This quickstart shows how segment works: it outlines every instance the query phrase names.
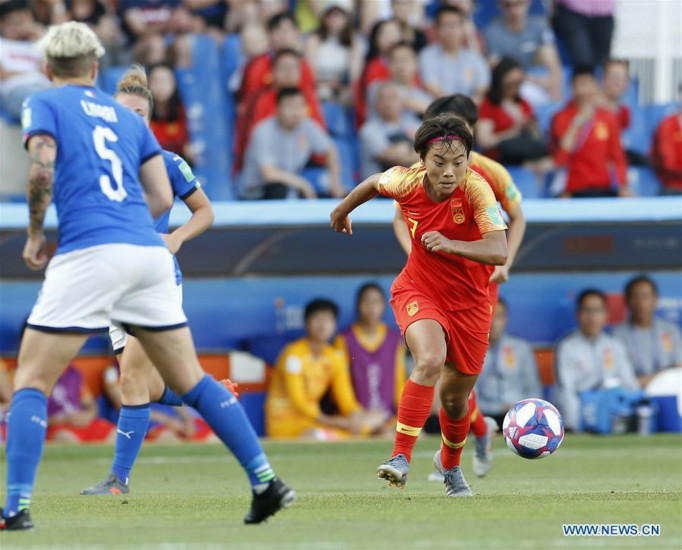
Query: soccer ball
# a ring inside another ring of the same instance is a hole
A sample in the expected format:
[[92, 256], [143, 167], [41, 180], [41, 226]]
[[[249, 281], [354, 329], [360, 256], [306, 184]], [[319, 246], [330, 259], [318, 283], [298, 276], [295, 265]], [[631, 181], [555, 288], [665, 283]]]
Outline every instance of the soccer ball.
[[564, 425], [562, 417], [556, 408], [550, 403], [541, 399], [530, 398], [519, 401], [507, 412], [503, 424], [503, 434], [507, 445], [512, 452], [526, 459], [534, 459], [543, 458], [555, 452], [562, 442], [564, 435]]

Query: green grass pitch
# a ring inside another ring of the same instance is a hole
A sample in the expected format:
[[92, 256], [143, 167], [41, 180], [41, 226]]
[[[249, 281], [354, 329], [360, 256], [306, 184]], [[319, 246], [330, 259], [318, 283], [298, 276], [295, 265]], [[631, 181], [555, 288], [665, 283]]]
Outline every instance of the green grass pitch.
[[[438, 440], [430, 437], [418, 442], [406, 490], [391, 489], [375, 477], [376, 467], [391, 451], [388, 440], [321, 444], [272, 442], [265, 445], [275, 469], [299, 494], [293, 507], [260, 526], [243, 526], [242, 521], [250, 499], [246, 480], [235, 460], [218, 445], [145, 446], [133, 473], [132, 494], [113, 497], [82, 497], [77, 492], [106, 476], [113, 449], [109, 446], [47, 446], [38, 477], [32, 514], [38, 528], [30, 533], [0, 533], [0, 547], [5, 550], [13, 548], [114, 549], [152, 548], [160, 550], [209, 549], [444, 549], [497, 548], [501, 549], [676, 548], [682, 547], [681, 494], [682, 472], [682, 440], [679, 435], [660, 435], [647, 438], [632, 436], [605, 438], [569, 435], [556, 455], [539, 461], [522, 460], [507, 450], [499, 436], [495, 441], [495, 462], [488, 477], [478, 480], [471, 471], [472, 445], [465, 449], [462, 466], [476, 496], [471, 499], [445, 499], [443, 485], [426, 481]], [[564, 537], [561, 530], [564, 523], [659, 523], [662, 529], [659, 537]]]

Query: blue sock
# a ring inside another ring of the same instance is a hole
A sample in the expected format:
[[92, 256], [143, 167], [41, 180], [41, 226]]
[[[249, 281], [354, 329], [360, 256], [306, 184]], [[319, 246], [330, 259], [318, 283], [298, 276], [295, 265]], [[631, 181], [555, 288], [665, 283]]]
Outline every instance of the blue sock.
[[157, 402], [158, 403], [163, 405], [178, 406], [182, 406], [183, 404], [182, 399], [176, 394], [167, 386], [164, 386], [164, 391], [162, 395]]
[[257, 492], [265, 490], [275, 475], [261, 446], [256, 434], [241, 405], [233, 395], [222, 385], [206, 374], [195, 387], [183, 396], [183, 401], [197, 410], [221, 440], [232, 452], [246, 471], [253, 489]]
[[14, 393], [11, 403], [7, 424], [7, 442], [6, 446], [7, 468], [7, 495], [3, 513], [5, 517], [11, 517], [30, 506], [36, 472], [41, 459], [47, 424], [47, 397], [41, 391], [31, 388], [25, 388]]
[[137, 458], [149, 425], [150, 411], [150, 403], [134, 406], [122, 405], [117, 426], [117, 435], [115, 445], [115, 454], [111, 469], [111, 473], [115, 474], [123, 483], [128, 483], [129, 474]]

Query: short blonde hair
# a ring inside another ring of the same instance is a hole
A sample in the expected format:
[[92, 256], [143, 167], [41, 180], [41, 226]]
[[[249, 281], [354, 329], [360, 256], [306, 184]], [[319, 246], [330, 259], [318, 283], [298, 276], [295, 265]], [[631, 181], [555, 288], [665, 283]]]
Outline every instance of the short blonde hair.
[[65, 77], [77, 77], [87, 73], [92, 63], [104, 55], [105, 51], [97, 36], [92, 29], [85, 24], [73, 21], [49, 27], [47, 32], [37, 44], [37, 48], [43, 53], [51, 70], [56, 76]]

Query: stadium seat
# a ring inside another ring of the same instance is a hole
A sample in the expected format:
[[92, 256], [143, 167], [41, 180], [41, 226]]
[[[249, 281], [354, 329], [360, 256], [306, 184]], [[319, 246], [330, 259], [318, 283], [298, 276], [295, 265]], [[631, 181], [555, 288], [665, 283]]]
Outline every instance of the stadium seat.
[[179, 90], [185, 104], [192, 143], [198, 150], [196, 172], [205, 187], [206, 192], [212, 200], [234, 200], [235, 194], [230, 178], [230, 147], [228, 139], [226, 93], [221, 83], [220, 57], [218, 47], [209, 35], [192, 35], [194, 64], [190, 68], [177, 70]]
[[658, 196], [661, 188], [661, 184], [653, 170], [651, 168], [638, 166], [631, 166], [628, 170], [628, 185], [634, 193], [640, 196]]
[[[501, 10], [498, 2], [494, 0], [487, 0], [483, 1], [474, 2], [473, 20], [477, 28], [482, 31], [493, 19], [501, 14]], [[534, 16], [547, 16], [548, 14], [544, 0], [531, 0], [529, 15]]]
[[649, 137], [649, 143], [651, 144], [653, 140], [653, 137], [661, 121], [668, 116], [672, 115], [679, 110], [679, 103], [673, 103], [659, 104], [652, 104], [645, 107], [645, 122]]
[[622, 132], [622, 144], [624, 149], [630, 151], [634, 151], [643, 155], [648, 155], [651, 144], [651, 133], [648, 128], [645, 111], [636, 103], [630, 106], [630, 125], [626, 130]]
[[346, 109], [343, 105], [334, 102], [324, 101], [322, 105], [323, 116], [329, 132], [333, 137], [342, 138], [350, 138], [353, 134], [353, 125]]
[[519, 166], [508, 166], [507, 168], [514, 182], [520, 191], [524, 199], [535, 199], [540, 198], [543, 194], [538, 184], [537, 178], [534, 172], [523, 168]]
[[226, 36], [222, 43], [221, 54], [221, 66], [223, 82], [227, 83], [239, 66], [241, 59], [243, 55], [241, 45], [241, 36], [235, 32]]
[[549, 136], [552, 118], [557, 112], [561, 110], [564, 104], [561, 102], [555, 102], [543, 105], [539, 105], [534, 108], [537, 122], [540, 129], [545, 136]]
[[344, 186], [349, 190], [354, 188], [357, 180], [356, 176], [359, 164], [358, 159], [357, 141], [352, 139], [333, 139], [337, 149], [341, 166], [341, 176]]
[[100, 85], [103, 91], [111, 95], [115, 93], [118, 82], [129, 67], [127, 66], [111, 66], [105, 70], [102, 76]]

